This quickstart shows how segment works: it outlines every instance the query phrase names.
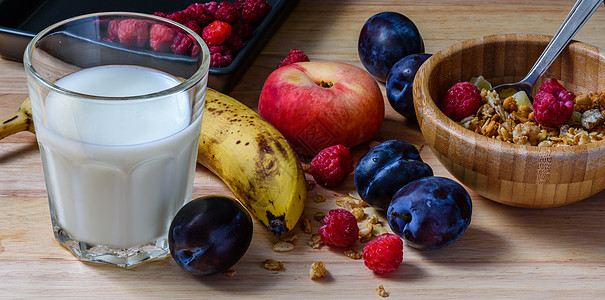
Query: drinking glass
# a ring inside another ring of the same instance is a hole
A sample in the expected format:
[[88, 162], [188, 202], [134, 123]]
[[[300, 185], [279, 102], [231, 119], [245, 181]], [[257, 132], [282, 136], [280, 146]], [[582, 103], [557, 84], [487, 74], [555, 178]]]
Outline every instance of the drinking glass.
[[56, 23], [36, 35], [28, 45], [24, 54], [24, 61], [36, 135], [41, 155], [53, 229], [56, 239], [82, 261], [101, 262], [126, 267], [148, 260], [168, 256], [167, 233], [172, 219], [180, 207], [191, 199], [200, 129], [209, 69], [209, 49], [199, 36], [181, 24], [152, 15], [120, 12], [108, 12], [80, 16]]

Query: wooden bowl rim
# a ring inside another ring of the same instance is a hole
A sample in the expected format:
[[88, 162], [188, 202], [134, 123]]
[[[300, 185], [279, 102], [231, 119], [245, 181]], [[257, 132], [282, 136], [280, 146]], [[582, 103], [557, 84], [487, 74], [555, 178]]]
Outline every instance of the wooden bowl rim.
[[[429, 76], [436, 66], [449, 58], [451, 54], [465, 50], [480, 44], [499, 43], [509, 41], [533, 41], [544, 42], [545, 47], [553, 36], [537, 34], [503, 34], [499, 35], [490, 35], [462, 41], [440, 50], [433, 55], [422, 65], [414, 82], [413, 100], [419, 122], [427, 122], [426, 118], [420, 116], [420, 111], [425, 111], [424, 116], [437, 116], [427, 123], [434, 125], [461, 140], [474, 141], [473, 144], [481, 144], [494, 150], [498, 149], [503, 152], [522, 152], [526, 154], [542, 155], [546, 154], [551, 157], [562, 156], [568, 156], [574, 153], [584, 153], [605, 150], [605, 140], [590, 143], [581, 145], [550, 147], [514, 144], [494, 139], [475, 132], [468, 129], [448, 117], [439, 109], [429, 93]], [[573, 39], [565, 49], [576, 49], [580, 47], [595, 54], [596, 58], [605, 61], [605, 56], [600, 48]], [[420, 129], [424, 126], [420, 124]]]

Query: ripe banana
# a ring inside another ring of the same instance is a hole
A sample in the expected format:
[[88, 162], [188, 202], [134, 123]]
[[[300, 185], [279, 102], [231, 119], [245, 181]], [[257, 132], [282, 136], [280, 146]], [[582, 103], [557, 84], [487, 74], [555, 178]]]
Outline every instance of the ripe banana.
[[303, 213], [307, 193], [305, 177], [299, 160], [296, 154], [290, 147], [281, 133], [254, 111], [235, 99], [211, 89], [207, 89], [197, 161], [222, 179], [238, 199], [244, 203], [254, 216], [272, 232], [276, 234], [281, 234], [293, 228]]
[[29, 98], [27, 98], [21, 105], [17, 112], [0, 123], [0, 140], [6, 137], [21, 131], [29, 131], [35, 133], [33, 121], [32, 116], [32, 112]]
[[[280, 132], [267, 122], [254, 111], [235, 99], [209, 88], [207, 89], [197, 161], [223, 180], [233, 193], [268, 230], [276, 234], [281, 234], [293, 228], [303, 213], [307, 194], [306, 181], [300, 162], [296, 155]], [[27, 98], [16, 113], [0, 124], [0, 139], [15, 133], [26, 130], [35, 133], [29, 98]]]

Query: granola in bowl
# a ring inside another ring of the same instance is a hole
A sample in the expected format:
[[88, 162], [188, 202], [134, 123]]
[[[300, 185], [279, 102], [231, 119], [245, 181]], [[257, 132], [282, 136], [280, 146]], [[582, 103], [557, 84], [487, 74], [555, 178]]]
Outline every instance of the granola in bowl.
[[573, 94], [573, 112], [567, 121], [558, 126], [545, 126], [536, 120], [532, 104], [524, 92], [508, 91], [502, 91], [500, 94], [491, 89], [491, 85], [480, 77], [470, 79], [480, 90], [481, 104], [477, 112], [459, 121], [461, 125], [470, 130], [488, 137], [510, 143], [543, 147], [551, 147], [581, 145], [603, 140], [605, 136], [605, 92], [594, 92]]

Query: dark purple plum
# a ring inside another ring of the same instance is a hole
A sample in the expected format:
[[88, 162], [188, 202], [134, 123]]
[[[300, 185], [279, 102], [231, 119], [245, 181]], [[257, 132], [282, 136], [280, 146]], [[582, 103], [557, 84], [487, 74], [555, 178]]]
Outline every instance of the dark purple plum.
[[418, 53], [424, 52], [424, 45], [423, 40], [417, 27], [408, 17], [396, 12], [381, 12], [370, 17], [364, 24], [359, 35], [358, 46], [358, 53], [361, 61], [366, 70], [378, 80], [384, 83], [393, 65], [402, 58], [408, 55]]
[[471, 199], [467, 191], [457, 182], [448, 178], [431, 176], [421, 178], [406, 185], [395, 194], [387, 212], [388, 223], [393, 231], [404, 239], [409, 246], [420, 249], [433, 249], [443, 247], [457, 240], [465, 231], [471, 221], [472, 207]]
[[357, 191], [360, 196], [365, 202], [378, 209], [387, 210], [393, 196], [399, 189], [408, 183], [419, 178], [427, 176], [432, 176], [433, 172], [429, 165], [423, 162], [416, 147], [407, 142], [398, 140], [388, 140], [374, 147], [365, 155], [360, 159], [355, 169], [354, 176], [354, 183]]
[[253, 223], [250, 214], [237, 200], [224, 196], [207, 196], [192, 200], [181, 208], [175, 216], [169, 230], [169, 246], [172, 257], [177, 264], [189, 272], [197, 276], [209, 275], [226, 271], [240, 260], [247, 250], [251, 242], [253, 231]]
[[415, 121], [417, 120], [414, 108], [413, 99], [413, 81], [418, 70], [421, 66], [432, 54], [424, 53], [419, 53], [406, 56], [393, 65], [386, 80], [386, 93], [388, 101], [395, 111], [408, 119]]

